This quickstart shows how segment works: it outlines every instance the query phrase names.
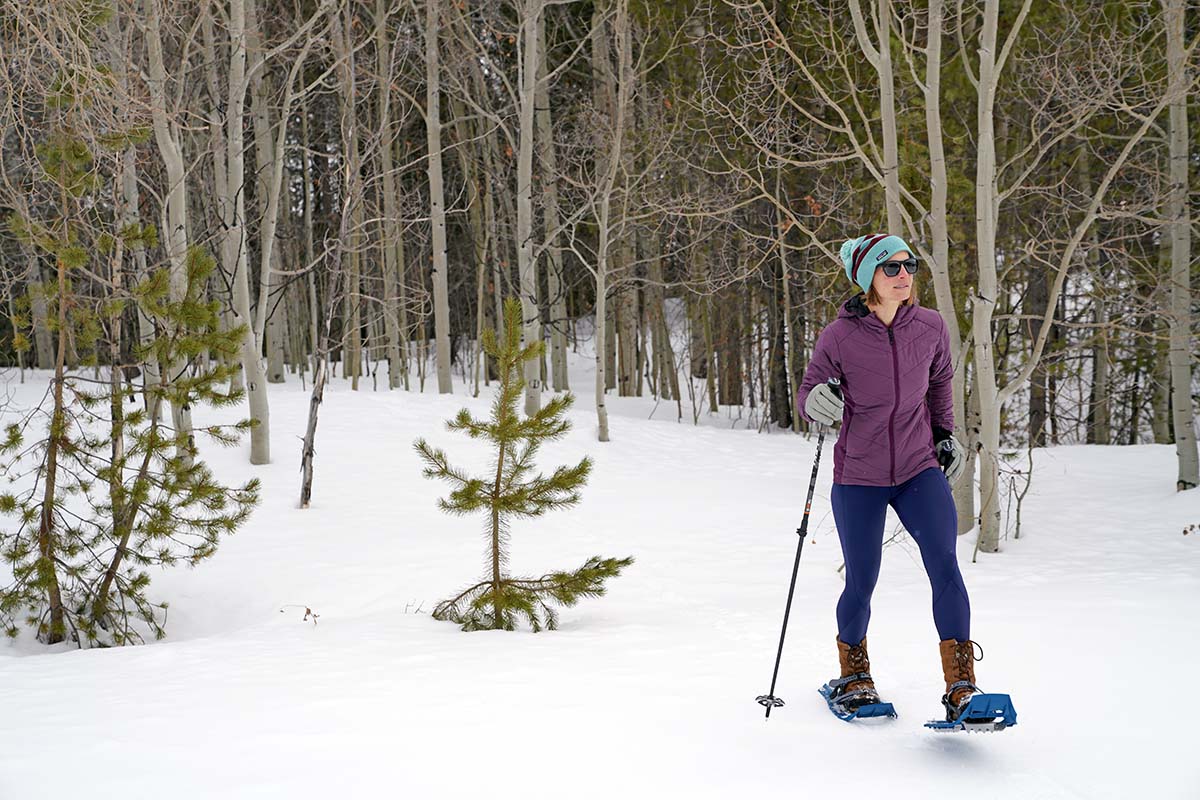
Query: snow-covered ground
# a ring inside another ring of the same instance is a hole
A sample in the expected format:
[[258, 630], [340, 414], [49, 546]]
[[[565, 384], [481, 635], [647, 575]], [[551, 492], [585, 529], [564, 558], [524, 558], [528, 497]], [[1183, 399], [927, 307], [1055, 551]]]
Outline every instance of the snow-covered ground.
[[[754, 698], [768, 689], [815, 441], [733, 427], [727, 414], [697, 428], [645, 400], [612, 399], [612, 443], [596, 444], [587, 360], [579, 356], [572, 381], [580, 396], [570, 437], [543, 450], [548, 467], [591, 455], [596, 467], [578, 508], [514, 526], [510, 571], [520, 575], [575, 567], [592, 554], [637, 558], [606, 596], [564, 611], [558, 632], [466, 633], [429, 617], [431, 606], [483, 574], [482, 519], [446, 517], [435, 506], [446, 487], [423, 478], [411, 442], [422, 435], [468, 467], [486, 463], [483, 445], [445, 431], [443, 422], [464, 404], [483, 416], [490, 398], [397, 392], [352, 391], [338, 378], [321, 411], [312, 509], [298, 510], [298, 456], [309, 400], [296, 379], [271, 391], [273, 465], [253, 469], [244, 446], [205, 452], [227, 482], [261, 476], [265, 499], [248, 524], [206, 564], [156, 576], [150, 594], [171, 601], [167, 640], [142, 647], [84, 651], [0, 642], [0, 798], [276, 798], [813, 797], [1198, 798], [1200, 790], [1190, 702], [1200, 643], [1194, 616], [1200, 593], [1200, 536], [1181, 532], [1200, 519], [1200, 493], [1175, 494], [1171, 447], [1067, 447], [1035, 451], [1036, 480], [1023, 509], [1021, 538], [972, 564], [973, 535], [960, 539], [960, 559], [973, 607], [972, 634], [986, 650], [976, 674], [986, 690], [1012, 693], [1020, 724], [998, 735], [934, 734], [921, 724], [938, 713], [942, 684], [929, 590], [915, 546], [907, 539], [887, 549], [869, 636], [876, 683], [902, 716], [881, 725], [848, 725], [831, 717], [815, 689], [836, 672], [834, 605], [841, 589], [840, 554], [828, 505], [831, 471], [826, 447], [777, 690], [788, 702], [766, 722]], [[46, 377], [18, 386], [10, 373], [14, 409], [39, 397]], [[319, 614], [318, 624], [302, 621], [306, 605]]]

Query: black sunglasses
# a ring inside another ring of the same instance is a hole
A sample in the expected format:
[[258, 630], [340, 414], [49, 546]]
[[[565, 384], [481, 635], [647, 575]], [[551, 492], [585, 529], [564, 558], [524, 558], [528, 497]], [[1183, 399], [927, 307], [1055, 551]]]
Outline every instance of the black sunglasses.
[[894, 277], [899, 274], [902, 265], [910, 275], [916, 273], [918, 269], [918, 262], [916, 258], [910, 258], [902, 260], [886, 262], [880, 266], [886, 277]]

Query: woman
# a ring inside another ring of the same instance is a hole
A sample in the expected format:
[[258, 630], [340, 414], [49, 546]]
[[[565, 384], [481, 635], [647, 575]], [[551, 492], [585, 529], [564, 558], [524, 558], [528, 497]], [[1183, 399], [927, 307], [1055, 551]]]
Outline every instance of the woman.
[[[798, 393], [797, 405], [805, 419], [828, 426], [843, 425], [834, 450], [834, 481], [831, 500], [845, 562], [846, 585], [837, 606], [840, 679], [830, 682], [834, 701], [849, 710], [881, 701], [869, 672], [866, 638], [871, 598], [879, 572], [886, 510], [890, 504], [918, 545], [932, 588], [934, 621], [938, 631], [946, 693], [942, 699], [949, 721], [955, 720], [978, 689], [975, 685], [973, 643], [969, 638], [970, 604], [956, 560], [957, 514], [949, 484], [964, 471], [964, 449], [953, 435], [952, 366], [947, 328], [939, 313], [918, 306], [913, 289], [918, 262], [902, 237], [870, 234], [844, 243], [840, 252], [847, 276], [864, 291], [844, 303], [836, 319], [822, 331]], [[840, 391], [827, 383], [834, 378], [841, 380]]]

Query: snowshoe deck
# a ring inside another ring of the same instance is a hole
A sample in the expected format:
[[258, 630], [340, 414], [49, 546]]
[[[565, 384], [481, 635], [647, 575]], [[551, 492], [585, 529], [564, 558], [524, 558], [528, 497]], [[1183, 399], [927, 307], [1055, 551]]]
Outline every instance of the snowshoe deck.
[[978, 694], [971, 697], [967, 705], [957, 719], [952, 721], [934, 720], [925, 723], [925, 727], [941, 732], [998, 732], [1017, 724], [1017, 716], [1009, 695], [1005, 694]]
[[832, 699], [833, 690], [827, 682], [818, 691], [825, 699], [831, 712], [840, 719], [848, 722], [857, 719], [884, 717], [894, 718], [898, 716], [892, 704], [883, 702], [863, 705], [851, 710], [844, 707], [839, 703]]

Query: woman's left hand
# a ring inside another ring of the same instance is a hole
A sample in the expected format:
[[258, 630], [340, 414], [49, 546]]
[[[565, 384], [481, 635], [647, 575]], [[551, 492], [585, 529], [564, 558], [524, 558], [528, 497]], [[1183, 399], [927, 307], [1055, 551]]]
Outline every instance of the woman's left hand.
[[936, 443], [938, 463], [943, 469], [949, 483], [955, 485], [965, 470], [966, 460], [965, 450], [960, 442], [952, 434], [948, 434]]

